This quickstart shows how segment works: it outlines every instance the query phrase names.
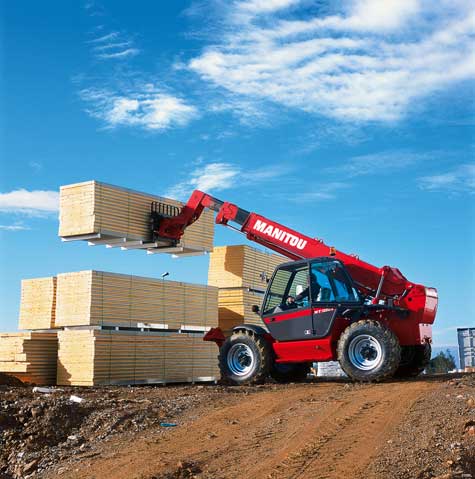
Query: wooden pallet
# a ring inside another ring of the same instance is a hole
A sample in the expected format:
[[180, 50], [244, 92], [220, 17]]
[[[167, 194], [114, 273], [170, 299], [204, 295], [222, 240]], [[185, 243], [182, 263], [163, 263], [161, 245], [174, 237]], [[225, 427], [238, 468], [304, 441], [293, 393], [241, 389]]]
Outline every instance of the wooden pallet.
[[55, 323], [56, 327], [94, 325], [102, 325], [135, 327], [150, 324], [165, 324], [171, 329], [179, 329], [183, 326], [197, 326], [215, 327], [218, 323], [218, 289], [214, 287], [135, 276], [95, 271], [82, 271], [80, 272], [58, 274], [57, 281], [56, 318]]
[[86, 330], [68, 330], [59, 332], [58, 370], [57, 385], [74, 385], [87, 386], [117, 384], [138, 384], [180, 382], [213, 381], [219, 378], [217, 359], [218, 350], [215, 344], [203, 341], [203, 334], [185, 333], [110, 331], [93, 329]]
[[56, 380], [57, 355], [58, 343], [56, 332], [46, 331], [39, 332], [0, 333], [0, 372], [14, 376], [23, 381], [42, 385], [55, 384]]
[[270, 279], [275, 268], [282, 263], [286, 262], [286, 258], [277, 254], [270, 254], [245, 245], [227, 246], [215, 247], [213, 251], [210, 255], [210, 262], [208, 274], [208, 284], [222, 288], [235, 287], [244, 287], [264, 291], [267, 286], [267, 280]]
[[19, 329], [27, 329], [29, 330], [53, 328], [55, 323], [56, 277], [47, 277], [45, 278], [39, 278], [22, 280], [21, 285], [21, 296], [19, 320]]
[[200, 219], [187, 228], [178, 245], [171, 245], [167, 242], [152, 242], [150, 230], [150, 208], [152, 202], [157, 201], [181, 208], [184, 204], [175, 200], [147, 194], [95, 181], [86, 182], [62, 186], [60, 190], [60, 216], [59, 235], [66, 241], [84, 240], [93, 245], [99, 244], [126, 249], [142, 249], [151, 253], [164, 252], [182, 255], [201, 254], [212, 250], [214, 233], [214, 213], [208, 210], [201, 215]]

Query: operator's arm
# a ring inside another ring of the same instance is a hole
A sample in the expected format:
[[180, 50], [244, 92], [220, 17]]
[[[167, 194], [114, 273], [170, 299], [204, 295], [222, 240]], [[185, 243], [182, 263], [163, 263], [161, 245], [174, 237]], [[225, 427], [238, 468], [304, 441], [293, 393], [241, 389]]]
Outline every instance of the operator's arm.
[[308, 299], [309, 297], [309, 287], [307, 287], [299, 294], [295, 297], [295, 301], [301, 301], [306, 298]]

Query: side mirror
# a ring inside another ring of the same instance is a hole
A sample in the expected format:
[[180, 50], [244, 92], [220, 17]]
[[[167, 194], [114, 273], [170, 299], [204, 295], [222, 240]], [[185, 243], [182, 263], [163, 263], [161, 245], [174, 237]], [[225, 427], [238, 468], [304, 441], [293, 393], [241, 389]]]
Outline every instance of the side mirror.
[[259, 314], [259, 312], [260, 310], [258, 305], [252, 305], [251, 309], [253, 313]]

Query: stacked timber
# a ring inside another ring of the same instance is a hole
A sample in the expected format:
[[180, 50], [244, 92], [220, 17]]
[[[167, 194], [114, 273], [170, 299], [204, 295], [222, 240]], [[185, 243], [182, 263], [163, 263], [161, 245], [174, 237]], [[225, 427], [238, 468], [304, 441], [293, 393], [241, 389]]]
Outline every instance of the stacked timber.
[[172, 329], [179, 329], [185, 327], [213, 327], [217, 326], [218, 292], [217, 288], [193, 284], [96, 271], [82, 271], [80, 272], [58, 274], [57, 279], [57, 292], [55, 325], [59, 327], [101, 325], [106, 326], [141, 327], [148, 325], [152, 327], [166, 327]]
[[260, 308], [263, 298], [263, 293], [254, 291], [246, 288], [220, 288], [218, 297], [219, 313], [218, 311], [219, 322], [219, 326], [227, 336], [234, 327], [243, 324], [251, 324], [264, 326], [258, 314], [252, 312], [252, 306], [257, 304]]
[[217, 351], [215, 343], [203, 342], [202, 334], [190, 333], [149, 332], [131, 331], [112, 331], [96, 329], [86, 330], [67, 330], [59, 332], [58, 370], [57, 385], [77, 385], [86, 386], [120, 384], [135, 384], [203, 381], [215, 380], [219, 373], [216, 359]]
[[210, 262], [208, 276], [208, 284], [219, 288], [242, 287], [249, 288], [258, 291], [265, 291], [267, 284], [267, 280], [271, 278], [273, 272], [277, 266], [287, 261], [283, 256], [264, 252], [246, 245], [233, 245], [227, 246], [215, 247], [210, 255]]
[[0, 333], [0, 372], [16, 377], [25, 382], [48, 385], [56, 383], [57, 349], [57, 333], [52, 331], [45, 332], [30, 332], [8, 333]]
[[231, 333], [232, 328], [240, 324], [253, 324], [263, 326], [259, 316], [251, 310], [253, 305], [261, 305], [263, 298], [263, 294], [267, 286], [267, 280], [271, 278], [273, 272], [276, 267], [287, 260], [278, 254], [270, 254], [245, 245], [233, 245], [229, 246], [215, 247], [210, 256], [210, 263], [208, 275], [208, 284], [219, 287], [218, 303], [219, 307], [219, 326], [227, 336]]
[[[150, 230], [150, 212], [152, 202], [160, 202], [180, 209], [184, 204], [172, 199], [164, 198], [119, 187], [95, 181], [90, 181], [60, 187], [60, 215], [59, 236], [65, 239], [74, 240], [91, 239], [91, 235], [97, 235], [104, 241], [120, 238], [130, 241], [141, 241], [148, 242], [152, 240]], [[214, 223], [214, 217], [212, 211], [206, 210], [197, 221], [187, 228], [178, 246], [183, 248], [182, 253], [201, 251], [211, 251], [213, 247]]]
[[56, 277], [47, 277], [45, 278], [39, 278], [22, 280], [21, 285], [21, 296], [19, 322], [19, 329], [26, 329], [30, 330], [55, 328], [56, 290]]

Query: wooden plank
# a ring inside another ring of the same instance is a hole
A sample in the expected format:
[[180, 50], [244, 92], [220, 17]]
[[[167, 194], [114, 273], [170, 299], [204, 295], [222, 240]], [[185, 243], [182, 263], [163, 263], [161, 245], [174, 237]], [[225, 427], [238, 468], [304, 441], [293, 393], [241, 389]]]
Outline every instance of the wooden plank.
[[[150, 241], [152, 239], [149, 229], [149, 219], [151, 202], [157, 201], [181, 208], [184, 204], [175, 200], [139, 192], [95, 181], [62, 186], [60, 190], [60, 217], [59, 236], [72, 239], [78, 235], [104, 234], [113, 237], [124, 237], [134, 240]], [[200, 219], [187, 228], [178, 246], [185, 248], [184, 252], [203, 251], [211, 251], [213, 247], [214, 225], [214, 213], [208, 210], [201, 215]]]

